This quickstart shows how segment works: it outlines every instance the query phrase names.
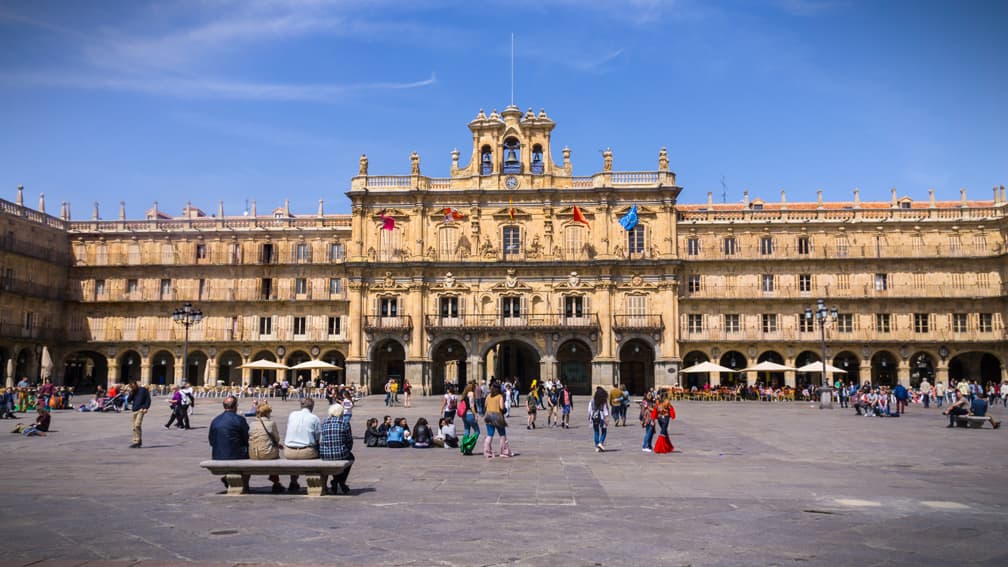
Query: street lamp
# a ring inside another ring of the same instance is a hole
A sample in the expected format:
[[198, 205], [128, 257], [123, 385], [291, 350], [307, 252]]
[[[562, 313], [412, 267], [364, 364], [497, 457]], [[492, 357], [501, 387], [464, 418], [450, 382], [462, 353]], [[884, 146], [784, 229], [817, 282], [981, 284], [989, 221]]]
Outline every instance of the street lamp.
[[806, 321], [818, 321], [821, 334], [822, 366], [822, 382], [819, 390], [820, 398], [820, 408], [825, 407], [832, 408], [832, 385], [828, 383], [827, 376], [827, 356], [825, 338], [825, 326], [827, 322], [831, 320], [835, 321], [838, 317], [838, 312], [837, 307], [827, 308], [823, 299], [818, 299], [815, 308], [806, 307], [804, 313], [804, 317]]
[[172, 317], [174, 322], [181, 325], [185, 328], [183, 354], [183, 382], [188, 382], [187, 371], [188, 373], [188, 350], [189, 328], [194, 325], [198, 324], [202, 321], [203, 315], [201, 310], [193, 307], [190, 302], [186, 302], [182, 307], [174, 310]]

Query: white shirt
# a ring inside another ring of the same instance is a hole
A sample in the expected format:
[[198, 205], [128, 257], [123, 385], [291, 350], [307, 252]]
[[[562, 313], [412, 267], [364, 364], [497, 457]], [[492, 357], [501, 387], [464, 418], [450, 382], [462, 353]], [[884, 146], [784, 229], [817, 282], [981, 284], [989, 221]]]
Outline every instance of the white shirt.
[[293, 448], [317, 447], [319, 443], [320, 432], [321, 428], [321, 420], [305, 407], [300, 410], [291, 413], [288, 419], [284, 443], [285, 446]]

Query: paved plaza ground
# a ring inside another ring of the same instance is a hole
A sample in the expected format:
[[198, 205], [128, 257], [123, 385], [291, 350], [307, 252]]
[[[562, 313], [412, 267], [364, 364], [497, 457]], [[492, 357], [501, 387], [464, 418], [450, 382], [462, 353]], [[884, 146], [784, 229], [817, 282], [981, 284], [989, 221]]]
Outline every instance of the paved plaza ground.
[[[947, 429], [939, 410], [914, 407], [902, 418], [857, 418], [852, 410], [818, 410], [805, 403], [677, 402], [678, 419], [671, 424], [674, 455], [642, 454], [642, 433], [632, 410], [628, 427], [609, 427], [608, 452], [595, 453], [584, 414], [587, 398], [576, 399], [574, 428], [525, 430], [525, 411], [514, 412], [509, 424], [515, 458], [490, 460], [449, 449], [375, 449], [362, 446], [363, 423], [370, 416], [436, 417], [440, 400], [414, 399], [414, 408], [385, 408], [382, 397], [371, 396], [354, 409], [357, 462], [349, 480], [352, 494], [311, 498], [304, 495], [270, 494], [267, 478], [252, 478], [253, 495], [225, 496], [220, 481], [197, 465], [209, 456], [206, 426], [220, 408], [219, 400], [199, 400], [192, 431], [166, 430], [167, 404], [159, 397], [145, 423], [144, 448], [130, 450], [130, 415], [55, 412], [51, 434], [44, 438], [1, 435], [3, 504], [0, 508], [0, 566], [8, 565], [255, 564], [450, 565], [946, 565], [958, 563], [1008, 566], [1008, 431]], [[297, 402], [273, 403], [281, 429]], [[325, 415], [324, 399], [315, 414]]]

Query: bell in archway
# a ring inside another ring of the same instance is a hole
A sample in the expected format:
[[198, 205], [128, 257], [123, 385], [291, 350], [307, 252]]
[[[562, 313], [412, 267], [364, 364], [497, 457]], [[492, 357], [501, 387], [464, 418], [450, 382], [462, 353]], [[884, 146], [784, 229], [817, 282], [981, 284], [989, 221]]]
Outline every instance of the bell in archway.
[[513, 148], [508, 148], [506, 153], [505, 162], [508, 165], [513, 165], [518, 163], [518, 160], [515, 149]]

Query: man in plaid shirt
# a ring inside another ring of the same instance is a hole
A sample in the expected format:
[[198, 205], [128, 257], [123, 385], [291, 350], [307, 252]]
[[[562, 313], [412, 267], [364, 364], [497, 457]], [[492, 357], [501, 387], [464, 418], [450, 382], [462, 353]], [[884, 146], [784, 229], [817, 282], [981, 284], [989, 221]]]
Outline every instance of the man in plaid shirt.
[[321, 434], [319, 446], [319, 455], [321, 460], [343, 460], [348, 461], [346, 468], [339, 474], [334, 476], [331, 482], [331, 489], [334, 494], [338, 494], [341, 488], [344, 494], [349, 494], [349, 488], [346, 481], [355, 458], [351, 451], [353, 446], [353, 442], [350, 421], [344, 414], [343, 404], [337, 403], [329, 406], [329, 417], [321, 424]]

